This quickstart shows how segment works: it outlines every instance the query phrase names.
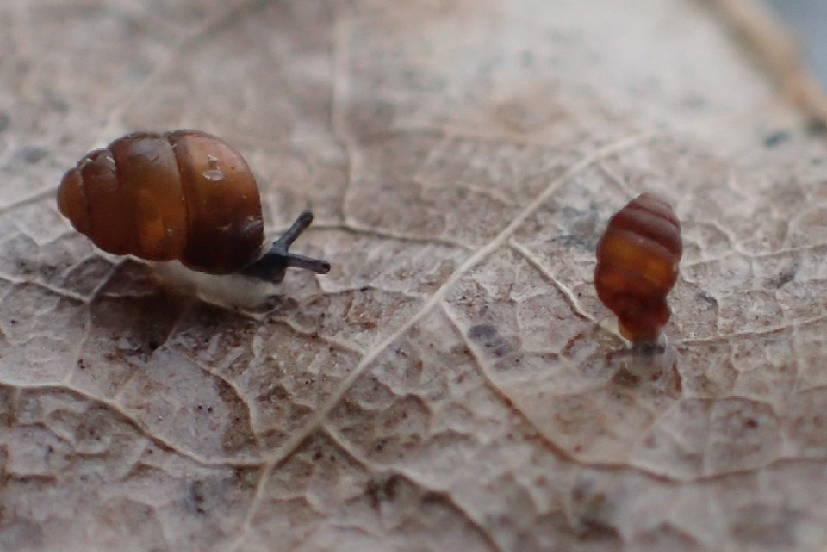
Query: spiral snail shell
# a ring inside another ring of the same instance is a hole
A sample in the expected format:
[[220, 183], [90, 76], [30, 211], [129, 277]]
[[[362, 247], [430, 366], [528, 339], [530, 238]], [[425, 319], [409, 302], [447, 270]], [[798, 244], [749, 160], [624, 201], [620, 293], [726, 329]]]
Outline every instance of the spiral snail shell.
[[670, 205], [655, 194], [645, 192], [630, 202], [610, 218], [606, 230], [597, 244], [597, 263], [594, 274], [594, 282], [598, 297], [604, 305], [617, 315], [621, 334], [634, 343], [655, 341], [670, 317], [667, 296], [677, 280], [682, 252], [681, 231], [680, 223]]
[[151, 261], [178, 261], [191, 270], [212, 274], [237, 273], [275, 283], [281, 282], [288, 267], [300, 268], [323, 274], [330, 270], [329, 262], [288, 252], [289, 247], [313, 221], [311, 211], [302, 212], [291, 227], [266, 251], [261, 203], [258, 186], [250, 168], [240, 153], [218, 137], [196, 130], [179, 130], [164, 133], [136, 132], [114, 140], [107, 147], [89, 152], [63, 176], [57, 195], [59, 211], [71, 221], [72, 225], [102, 250], [118, 255], [129, 254]]

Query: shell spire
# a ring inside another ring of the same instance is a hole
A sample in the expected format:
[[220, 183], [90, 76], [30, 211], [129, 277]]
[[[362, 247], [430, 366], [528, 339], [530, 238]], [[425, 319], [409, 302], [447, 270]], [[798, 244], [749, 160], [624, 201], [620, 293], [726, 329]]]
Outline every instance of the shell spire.
[[645, 192], [627, 204], [609, 220], [606, 230], [597, 244], [597, 263], [594, 274], [594, 282], [598, 297], [604, 305], [617, 315], [621, 334], [634, 343], [655, 341], [670, 317], [667, 296], [677, 280], [682, 253], [681, 230], [680, 223], [670, 205], [655, 194]]

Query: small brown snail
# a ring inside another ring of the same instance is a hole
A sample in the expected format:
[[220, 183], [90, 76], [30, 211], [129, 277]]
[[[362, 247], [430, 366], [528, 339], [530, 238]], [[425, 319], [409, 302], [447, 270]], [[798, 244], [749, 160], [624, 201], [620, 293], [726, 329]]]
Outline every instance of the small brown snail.
[[288, 248], [313, 221], [311, 211], [303, 211], [293, 224], [267, 251], [263, 253], [264, 233], [260, 196], [255, 178], [241, 154], [221, 139], [200, 131], [177, 130], [165, 133], [136, 132], [114, 140], [107, 147], [90, 152], [63, 176], [57, 194], [59, 211], [83, 234], [102, 250], [115, 254], [130, 254], [149, 261], [179, 261], [191, 270], [213, 274], [238, 273], [276, 283], [281, 282], [288, 267], [296, 267], [322, 274], [330, 271], [329, 262], [289, 253]]
[[610, 218], [606, 229], [597, 246], [597, 263], [594, 274], [594, 281], [599, 300], [617, 315], [621, 334], [634, 343], [655, 341], [669, 318], [670, 312], [666, 299], [677, 279], [682, 249], [680, 224], [670, 205], [654, 194], [644, 193], [633, 200]]

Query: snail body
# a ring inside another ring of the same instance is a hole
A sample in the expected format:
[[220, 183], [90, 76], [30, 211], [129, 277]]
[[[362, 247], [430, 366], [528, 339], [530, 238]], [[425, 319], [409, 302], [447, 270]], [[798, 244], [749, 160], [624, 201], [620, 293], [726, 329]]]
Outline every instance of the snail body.
[[328, 262], [288, 253], [289, 246], [312, 221], [312, 213], [304, 211], [292, 226], [268, 251], [264, 252], [264, 231], [261, 202], [256, 180], [242, 155], [223, 140], [201, 131], [177, 130], [165, 133], [137, 132], [116, 139], [105, 148], [95, 150], [87, 154], [63, 176], [57, 194], [58, 208], [77, 230], [88, 237], [100, 249], [116, 255], [130, 254], [149, 261], [179, 261], [189, 269], [210, 274], [240, 273], [278, 283], [282, 280], [286, 267], [298, 267], [321, 273], [329, 272]]
[[666, 299], [677, 279], [682, 248], [680, 223], [670, 205], [655, 194], [645, 193], [633, 200], [610, 218], [606, 230], [597, 244], [597, 263], [594, 274], [594, 282], [597, 294], [602, 303], [617, 315], [621, 334], [634, 343], [651, 342], [656, 340], [671, 314]]

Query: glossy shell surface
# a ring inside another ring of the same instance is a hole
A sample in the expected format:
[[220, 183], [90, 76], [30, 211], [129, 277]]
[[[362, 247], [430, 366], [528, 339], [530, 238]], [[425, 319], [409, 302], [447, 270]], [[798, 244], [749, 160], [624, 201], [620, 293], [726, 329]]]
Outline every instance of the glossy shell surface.
[[130, 134], [115, 140], [105, 148], [91, 151], [63, 176], [58, 191], [58, 208], [78, 231], [86, 235], [102, 250], [115, 254], [131, 254], [147, 260], [158, 261], [178, 260], [193, 270], [218, 274], [235, 272], [260, 257], [264, 237], [261, 204], [257, 184], [248, 165], [240, 153], [219, 138], [200, 131], [180, 130], [162, 134], [143, 132]]
[[680, 223], [670, 205], [655, 194], [644, 193], [626, 205], [609, 220], [607, 227], [597, 246], [597, 263], [594, 275], [594, 282], [599, 300], [617, 315], [621, 334], [633, 342], [655, 341], [671, 315], [666, 299], [677, 279], [682, 252], [681, 231]]

